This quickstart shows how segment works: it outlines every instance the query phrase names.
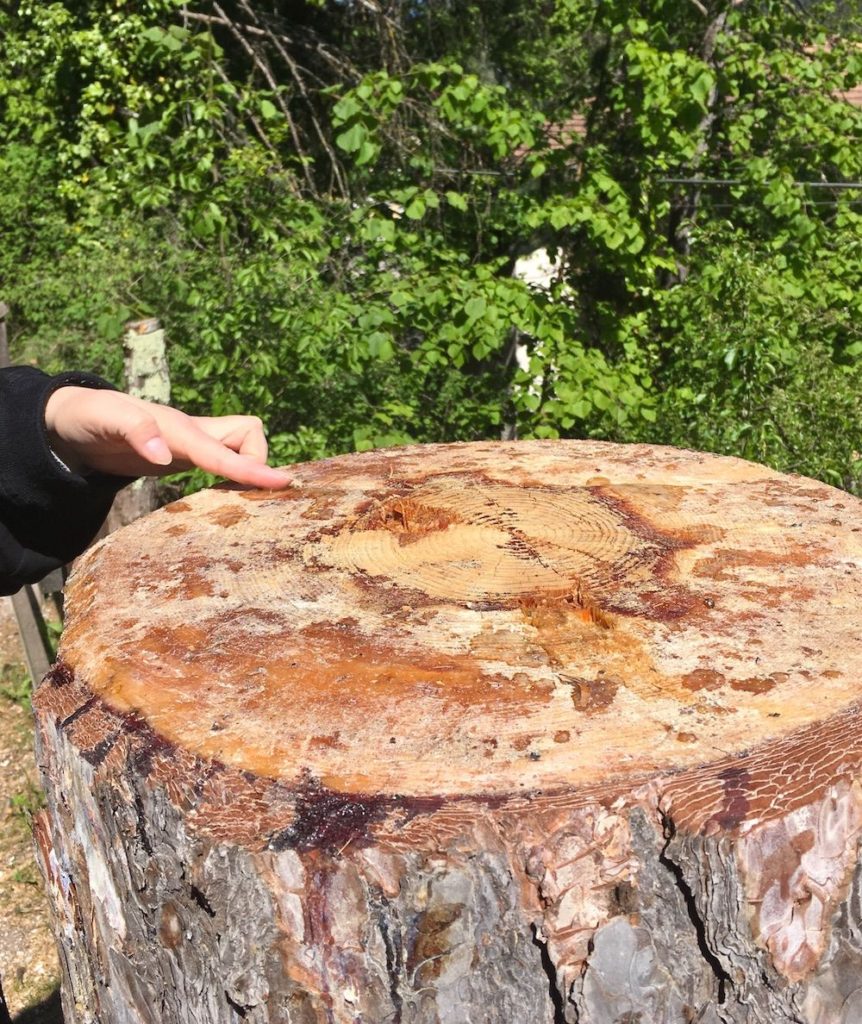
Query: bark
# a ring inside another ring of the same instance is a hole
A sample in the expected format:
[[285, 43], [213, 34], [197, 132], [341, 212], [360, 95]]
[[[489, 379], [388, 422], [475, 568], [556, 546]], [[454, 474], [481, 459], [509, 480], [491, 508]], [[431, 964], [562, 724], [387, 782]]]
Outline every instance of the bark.
[[295, 467], [295, 485], [280, 493], [216, 489], [167, 506], [104, 541], [81, 560], [70, 584], [61, 660], [36, 694], [39, 754], [49, 802], [36, 834], [55, 912], [68, 1024], [232, 1022], [460, 1024], [854, 1022], [862, 1015], [862, 923], [858, 850], [862, 816], [859, 713], [861, 505], [843, 492], [736, 460], [665, 449], [580, 442], [532, 442], [388, 450]]

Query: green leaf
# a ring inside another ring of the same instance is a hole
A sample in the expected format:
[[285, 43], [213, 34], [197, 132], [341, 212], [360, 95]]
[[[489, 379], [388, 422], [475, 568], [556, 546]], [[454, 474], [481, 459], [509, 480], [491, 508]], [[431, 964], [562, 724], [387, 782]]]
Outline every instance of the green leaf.
[[177, 52], [183, 49], [183, 42], [172, 34], [166, 33], [160, 41], [160, 45], [170, 52]]
[[364, 224], [361, 233], [361, 237], [368, 242], [379, 242], [390, 243], [394, 240], [396, 231], [394, 222], [386, 218], [378, 216], [374, 216]]
[[389, 361], [394, 356], [395, 352], [391, 339], [388, 335], [382, 332], [373, 332], [367, 339], [368, 351], [371, 356], [383, 362]]
[[379, 146], [368, 139], [364, 139], [361, 144], [355, 160], [356, 166], [362, 166], [370, 163], [375, 160], [379, 152]]
[[714, 84], [714, 79], [712, 75], [708, 70], [704, 70], [698, 76], [691, 85], [691, 91], [692, 95], [698, 104], [706, 110], [709, 94]]
[[189, 35], [188, 31], [179, 26], [171, 26], [167, 31], [156, 25], [143, 31], [141, 35], [145, 39], [158, 45], [171, 52], [182, 50], [186, 43]]
[[333, 120], [337, 126], [346, 122], [358, 115], [361, 111], [360, 105], [353, 96], [346, 96], [337, 102], [333, 108]]
[[406, 207], [404, 212], [406, 217], [412, 220], [418, 220], [422, 218], [426, 211], [426, 203], [423, 195], [416, 195]]
[[477, 320], [485, 314], [487, 306], [486, 300], [480, 296], [476, 296], [467, 301], [464, 308], [467, 315], [470, 320]]
[[360, 149], [367, 138], [367, 130], [361, 123], [355, 123], [345, 131], [336, 136], [336, 144], [339, 148], [348, 153], [355, 153]]

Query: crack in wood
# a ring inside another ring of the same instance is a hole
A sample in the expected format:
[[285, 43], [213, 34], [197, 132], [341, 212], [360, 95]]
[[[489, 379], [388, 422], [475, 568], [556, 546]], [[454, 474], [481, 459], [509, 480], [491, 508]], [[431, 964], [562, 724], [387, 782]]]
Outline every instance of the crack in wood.
[[717, 1004], [722, 1005], [726, 1002], [727, 986], [732, 986], [733, 982], [731, 977], [724, 969], [719, 959], [708, 945], [705, 925], [699, 911], [693, 890], [685, 878], [681, 866], [672, 859], [667, 851], [676, 834], [676, 827], [671, 817], [663, 813], [661, 819], [665, 842], [659, 854], [658, 861], [672, 876], [681, 895], [689, 918], [694, 928], [698, 947], [703, 958], [715, 976], [717, 987]]
[[77, 720], [88, 712], [94, 705], [99, 697], [94, 694], [72, 713], [66, 717], [59, 723], [59, 727], [63, 730], [67, 729]]
[[393, 1012], [388, 1019], [393, 1024], [401, 1024], [403, 1012], [403, 1001], [399, 988], [404, 968], [403, 948], [399, 932], [390, 928], [390, 914], [392, 905], [379, 888], [375, 886], [369, 886], [369, 899], [384, 947], [386, 962], [386, 970], [389, 986], [389, 994], [393, 1007]]
[[199, 907], [211, 918], [215, 917], [216, 913], [204, 893], [195, 885], [191, 883], [190, 892], [190, 896]]
[[143, 804], [143, 800], [139, 792], [135, 789], [134, 794], [134, 804], [137, 823], [138, 826], [137, 833], [139, 840], [144, 851], [148, 856], [152, 857], [154, 851], [147, 832], [147, 814]]
[[553, 1024], [566, 1024], [564, 997], [560, 992], [557, 986], [557, 976], [556, 969], [549, 953], [547, 940], [542, 938], [538, 927], [534, 921], [531, 925], [532, 941], [539, 951], [541, 966], [548, 979], [548, 994], [553, 1006]]
[[244, 1019], [248, 1016], [249, 1012], [254, 1007], [244, 1005], [239, 1003], [231, 997], [228, 991], [224, 990], [225, 997], [229, 1005], [239, 1017]]

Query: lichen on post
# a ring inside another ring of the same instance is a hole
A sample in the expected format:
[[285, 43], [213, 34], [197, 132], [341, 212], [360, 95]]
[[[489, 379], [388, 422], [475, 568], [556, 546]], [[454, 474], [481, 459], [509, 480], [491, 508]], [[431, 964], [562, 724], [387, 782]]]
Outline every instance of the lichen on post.
[[[167, 405], [170, 401], [170, 379], [167, 358], [165, 333], [158, 319], [149, 318], [126, 323], [123, 339], [125, 390], [131, 395], [146, 401]], [[156, 509], [160, 504], [158, 483], [155, 477], [140, 477], [118, 493], [103, 529], [103, 533], [111, 532]]]
[[34, 698], [49, 808], [38, 829], [65, 971], [64, 1006], [69, 1024], [232, 1022], [371, 1024], [610, 1024], [617, 1021], [850, 1024], [862, 1013], [859, 839], [862, 822], [859, 680], [862, 675], [862, 504], [840, 491], [738, 460], [661, 448], [586, 442], [521, 442], [396, 448], [293, 467], [294, 485], [279, 493], [217, 488], [176, 502], [103, 541], [81, 560], [70, 583], [60, 660]]

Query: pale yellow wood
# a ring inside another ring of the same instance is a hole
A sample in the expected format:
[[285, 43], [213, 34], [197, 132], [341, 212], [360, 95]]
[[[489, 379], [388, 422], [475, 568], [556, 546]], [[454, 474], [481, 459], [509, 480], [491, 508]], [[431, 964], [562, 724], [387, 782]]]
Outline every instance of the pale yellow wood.
[[394, 450], [296, 468], [296, 486], [278, 494], [217, 489], [174, 504], [84, 557], [71, 587], [72, 607], [61, 654], [112, 707], [142, 714], [157, 732], [191, 752], [287, 782], [309, 773], [326, 785], [347, 792], [500, 796], [538, 789], [557, 790], [690, 767], [726, 757], [825, 717], [856, 701], [862, 669], [860, 630], [862, 526], [858, 503], [842, 492], [736, 460], [671, 450], [554, 441]]

